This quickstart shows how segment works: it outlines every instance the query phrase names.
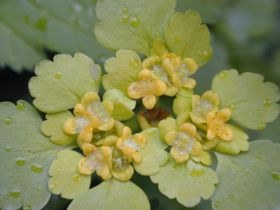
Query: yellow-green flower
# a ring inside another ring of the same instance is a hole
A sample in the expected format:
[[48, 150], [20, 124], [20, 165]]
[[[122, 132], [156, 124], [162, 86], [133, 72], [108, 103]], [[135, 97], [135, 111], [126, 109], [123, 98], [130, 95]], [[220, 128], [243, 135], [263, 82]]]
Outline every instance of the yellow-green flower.
[[191, 118], [191, 119], [195, 124], [199, 124], [206, 123], [207, 114], [212, 111], [217, 111], [218, 109], [219, 102], [219, 98], [217, 94], [215, 92], [211, 91], [206, 91], [201, 97], [197, 95], [192, 96], [192, 110], [190, 114]]
[[228, 127], [227, 127], [225, 123], [231, 118], [231, 113], [230, 109], [226, 108], [219, 111], [213, 111], [208, 113], [207, 116], [206, 122], [207, 124], [207, 139], [211, 140], [215, 138], [216, 136], [219, 137], [224, 140], [229, 141], [233, 138], [233, 134], [231, 129]]
[[167, 144], [172, 146], [170, 152], [172, 156], [176, 161], [176, 162], [181, 163], [188, 160], [191, 156], [198, 156], [203, 152], [202, 147], [202, 145], [197, 141], [196, 137], [197, 135], [196, 128], [193, 124], [189, 123], [186, 123], [181, 125], [178, 131], [171, 131], [167, 132], [165, 136], [165, 140]]
[[142, 98], [143, 105], [148, 109], [152, 109], [156, 103], [157, 99], [157, 97], [163, 95], [163, 94], [166, 90], [166, 84], [162, 81], [150, 71], [147, 69], [142, 69], [138, 76], [139, 81], [135, 82], [134, 82], [129, 86], [127, 90], [128, 96], [134, 99], [138, 99]]
[[138, 134], [132, 135], [131, 131], [129, 127], [125, 126], [123, 129], [123, 131], [122, 135], [118, 140], [116, 143], [116, 145], [120, 150], [128, 162], [131, 163], [133, 160], [136, 164], [137, 163], [141, 162], [142, 158], [139, 152], [138, 151], [145, 146], [146, 140], [144, 136], [140, 134]]

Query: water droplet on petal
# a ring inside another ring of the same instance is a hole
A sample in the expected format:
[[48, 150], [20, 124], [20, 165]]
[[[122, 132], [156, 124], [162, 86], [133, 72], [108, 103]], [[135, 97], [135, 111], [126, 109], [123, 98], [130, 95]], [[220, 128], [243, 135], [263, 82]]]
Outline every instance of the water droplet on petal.
[[140, 24], [140, 22], [138, 18], [136, 17], [131, 17], [130, 20], [130, 25], [135, 28], [137, 28]]
[[280, 172], [276, 171], [272, 171], [271, 174], [272, 178], [275, 180], [279, 181], [280, 179]]
[[25, 165], [26, 161], [23, 157], [18, 157], [16, 160], [16, 164], [17, 166], [21, 166]]
[[31, 166], [31, 170], [35, 173], [42, 173], [43, 169], [44, 168], [40, 165], [38, 164], [34, 164]]
[[122, 15], [121, 18], [121, 23], [125, 24], [128, 23], [129, 19], [129, 16], [127, 15]]
[[23, 208], [23, 210], [32, 210], [32, 206], [30, 205], [24, 205]]
[[16, 107], [16, 109], [20, 111], [24, 110], [25, 106], [23, 102], [18, 101]]
[[22, 191], [15, 189], [17, 190], [14, 190], [10, 192], [9, 193], [8, 195], [14, 198], [16, 198], [20, 196], [21, 192]]
[[80, 175], [76, 173], [76, 175], [75, 173], [72, 177], [73, 182], [79, 182], [80, 180]]
[[218, 74], [219, 78], [225, 78], [226, 77], [226, 73], [224, 72], [222, 72]]
[[12, 119], [8, 118], [5, 118], [4, 121], [5, 124], [9, 126], [10, 125], [13, 123]]
[[204, 175], [205, 170], [202, 169], [198, 170], [195, 169], [191, 171], [190, 175], [193, 177], [198, 177]]
[[266, 99], [263, 101], [263, 105], [267, 107], [271, 105], [272, 103], [272, 101], [268, 99]]
[[259, 123], [257, 126], [258, 129], [261, 130], [265, 128], [266, 127], [265, 123]]
[[58, 72], [56, 72], [54, 76], [56, 80], [57, 79], [60, 79], [62, 77], [62, 73]]

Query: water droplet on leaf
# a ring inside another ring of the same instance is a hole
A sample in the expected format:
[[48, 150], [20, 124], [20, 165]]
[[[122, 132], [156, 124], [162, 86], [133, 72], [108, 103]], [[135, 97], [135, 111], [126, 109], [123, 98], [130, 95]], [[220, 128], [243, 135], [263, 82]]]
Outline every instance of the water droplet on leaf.
[[80, 13], [83, 9], [82, 5], [78, 3], [74, 3], [72, 6], [74, 10], [76, 13]]
[[16, 107], [16, 109], [20, 111], [24, 110], [25, 106], [23, 102], [19, 102], [18, 100]]
[[218, 74], [219, 78], [225, 78], [226, 77], [226, 73], [223, 72]]
[[214, 200], [213, 205], [215, 208], [219, 208], [220, 204], [220, 202], [216, 201], [215, 202]]
[[267, 99], [266, 99], [263, 101], [263, 105], [267, 107], [271, 105], [272, 103], [272, 101]]
[[121, 18], [121, 23], [125, 23], [123, 24], [128, 23], [129, 19], [129, 16], [127, 15], [122, 15]]
[[6, 146], [5, 150], [6, 152], [10, 152], [11, 151], [11, 147], [10, 146]]
[[5, 124], [9, 126], [10, 125], [13, 123], [12, 119], [8, 118], [5, 118], [4, 121]]
[[80, 180], [80, 175], [76, 173], [76, 175], [75, 173], [72, 177], [73, 182], [79, 182]]
[[42, 173], [43, 169], [44, 168], [40, 165], [38, 164], [34, 164], [31, 166], [31, 170], [35, 173]]
[[191, 171], [190, 175], [193, 177], [198, 177], [203, 175], [205, 171], [203, 169], [199, 170], [194, 169], [194, 170]]
[[122, 12], [125, 13], [129, 12], [128, 11], [128, 9], [129, 8], [126, 7], [122, 8]]
[[62, 73], [58, 72], [56, 72], [54, 76], [56, 80], [57, 79], [60, 79], [62, 77]]
[[278, 180], [279, 182], [280, 178], [280, 172], [274, 171], [273, 172], [272, 170], [271, 175], [274, 180]]
[[23, 210], [32, 210], [32, 206], [30, 205], [24, 205], [23, 208]]
[[10, 192], [9, 193], [8, 195], [14, 198], [16, 198], [20, 196], [21, 192], [20, 190], [14, 190]]
[[53, 184], [49, 184], [49, 189], [50, 191], [54, 191], [55, 187], [55, 185]]
[[235, 104], [231, 104], [228, 106], [232, 109], [233, 109], [237, 106]]
[[136, 17], [131, 17], [130, 20], [130, 25], [135, 28], [137, 28], [140, 24], [140, 22], [138, 18]]
[[16, 164], [17, 166], [21, 166], [25, 165], [26, 161], [23, 157], [20, 157], [16, 159]]
[[257, 126], [258, 129], [261, 130], [265, 128], [266, 127], [265, 123], [259, 123]]
[[46, 31], [48, 23], [48, 20], [45, 18], [39, 18], [34, 24], [35, 28], [36, 28], [41, 31]]

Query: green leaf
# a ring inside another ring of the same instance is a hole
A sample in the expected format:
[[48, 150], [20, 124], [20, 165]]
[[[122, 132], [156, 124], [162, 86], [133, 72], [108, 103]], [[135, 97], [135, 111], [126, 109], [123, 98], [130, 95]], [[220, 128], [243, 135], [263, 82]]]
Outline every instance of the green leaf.
[[159, 134], [160, 132], [160, 138], [161, 138], [163, 142], [165, 142], [164, 137], [165, 139], [165, 134], [170, 131], [177, 130], [177, 126], [176, 121], [175, 119], [171, 117], [167, 117], [166, 119], [161, 120], [158, 124]]
[[219, 95], [221, 103], [221, 108], [229, 107], [232, 111], [232, 119], [237, 122], [241, 125], [247, 128], [254, 129], [262, 129], [265, 127], [265, 123], [273, 121], [278, 115], [280, 110], [279, 104], [274, 103], [280, 99], [280, 95], [279, 88], [275, 84], [268, 82], [263, 83], [263, 78], [261, 75], [253, 73], [243, 73], [240, 76], [236, 70], [229, 70], [227, 71], [223, 71], [217, 75], [214, 79], [212, 83], [212, 89]]
[[76, 1], [72, 0], [64, 0], [58, 1], [52, 0], [46, 1], [24, 0], [4, 0], [0, 2], [0, 44], [1, 48], [0, 55], [0, 65], [10, 65], [14, 70], [19, 71], [26, 69], [32, 69], [34, 65], [46, 57], [44, 47], [57, 52], [71, 53], [80, 52], [85, 53], [95, 58], [107, 57], [110, 53], [99, 45], [95, 38], [92, 30], [96, 20], [95, 13], [95, 5], [93, 1], [89, 0]]
[[240, 153], [242, 151], [247, 151], [249, 148], [248, 135], [245, 133], [240, 129], [232, 125], [227, 124], [228, 127], [232, 130], [233, 134], [233, 139], [230, 141], [225, 141], [221, 139], [218, 139], [218, 143], [216, 147], [215, 146], [215, 150], [222, 153], [235, 155]]
[[194, 59], [198, 64], [200, 66], [204, 64], [211, 58], [212, 54], [212, 49], [210, 45], [210, 34], [208, 28], [204, 25], [201, 24], [201, 18], [197, 12], [193, 11], [187, 11], [184, 13], [178, 12], [174, 15], [166, 28], [164, 35], [164, 38], [170, 50], [176, 54], [184, 58], [188, 57]]
[[105, 64], [104, 65], [105, 71], [109, 74], [105, 74], [103, 77], [102, 82], [103, 85], [106, 90], [111, 89], [117, 89], [121, 90], [124, 94], [127, 94], [127, 89], [129, 85], [133, 82], [137, 80], [138, 77], [138, 73], [141, 69], [141, 62], [140, 58], [136, 52], [128, 50], [120, 50], [116, 52], [116, 57], [112, 57], [106, 60]]
[[94, 63], [94, 61], [85, 55], [77, 52], [73, 57], [66, 54], [60, 54], [55, 56], [53, 62], [48, 60], [43, 61], [38, 64], [35, 69], [36, 77], [33, 77], [29, 82], [29, 89], [32, 96], [35, 97], [34, 104], [39, 110], [48, 113], [55, 113], [65, 111], [74, 107], [80, 100], [85, 93], [91, 91], [98, 91], [99, 84], [101, 73], [100, 66]]
[[65, 122], [73, 116], [70, 111], [65, 111], [67, 112], [63, 112], [56, 114], [47, 114], [46, 116], [46, 120], [42, 123], [41, 127], [41, 131], [42, 131], [44, 135], [49, 136], [52, 143], [59, 145], [65, 145], [73, 143], [74, 139], [75, 141], [75, 136], [71, 135], [69, 135], [63, 131], [63, 126]]
[[129, 49], [147, 55], [149, 55], [151, 47], [155, 38], [162, 38], [163, 31], [170, 17], [172, 16], [176, 2], [175, 0], [156, 0], [158, 1], [142, 0], [140, 4], [138, 0], [104, 0], [102, 1], [98, 1], [96, 8], [96, 12], [97, 18], [101, 21], [95, 27], [95, 33], [98, 41], [104, 46], [110, 49]]
[[149, 128], [151, 129], [145, 130], [140, 134], [143, 134], [146, 138], [147, 142], [144, 148], [139, 151], [142, 157], [142, 161], [138, 164], [134, 164], [134, 167], [137, 172], [142, 175], [151, 175], [155, 174], [160, 171], [160, 166], [164, 165], [168, 160], [168, 154], [165, 150], [167, 147], [167, 145], [163, 143], [159, 135], [159, 133], [158, 129], [154, 128]]
[[124, 93], [117, 89], [110, 89], [105, 92], [103, 96], [103, 101], [109, 101], [113, 103], [113, 109], [112, 116], [115, 120], [119, 120], [122, 121], [127, 120], [133, 117], [134, 113], [132, 110], [134, 109], [136, 105], [136, 101], [133, 100], [127, 97]]
[[118, 209], [125, 210], [149, 210], [150, 208], [149, 201], [146, 196], [144, 192], [136, 185], [131, 182], [120, 182], [116, 180], [107, 180], [109, 181], [104, 181], [99, 185], [93, 188], [92, 189], [81, 194], [72, 202], [68, 208], [68, 210], [81, 210], [79, 209], [88, 210], [114, 210]]
[[280, 205], [280, 161], [279, 163], [280, 155], [279, 151], [280, 149], [280, 145], [264, 140], [250, 142], [250, 148], [249, 152], [241, 154], [237, 156], [226, 156], [228, 155], [217, 154], [218, 161], [217, 172], [220, 178], [220, 182], [212, 199], [212, 205], [215, 210], [235, 210], [236, 208], [244, 210], [263, 209], [278, 209]]
[[48, 170], [51, 163], [60, 147], [50, 143], [48, 139], [40, 133], [40, 126], [42, 121], [39, 115], [33, 107], [26, 102], [22, 101], [19, 101], [17, 106], [8, 102], [4, 102], [0, 103], [0, 151], [0, 158], [1, 162], [0, 167], [0, 172], [1, 176], [0, 183], [0, 209], [18, 209], [22, 207], [25, 209], [41, 209], [48, 201], [50, 197], [50, 193], [48, 190]]
[[49, 174], [51, 178], [49, 180], [49, 187], [50, 191], [54, 194], [61, 194], [61, 197], [69, 199], [73, 199], [77, 197], [81, 193], [88, 190], [90, 185], [91, 180], [91, 176], [88, 176], [79, 174], [77, 168], [79, 160], [84, 156], [74, 151], [70, 150], [63, 150], [57, 153], [57, 159], [53, 161], [49, 170]]
[[176, 115], [184, 114], [185, 113], [189, 113], [191, 111], [192, 107], [192, 100], [193, 92], [189, 90], [187, 90], [181, 89], [176, 96], [173, 103], [173, 110]]
[[158, 185], [160, 192], [164, 194], [171, 199], [176, 198], [178, 202], [187, 207], [192, 207], [196, 205], [200, 202], [201, 198], [205, 199], [209, 199], [215, 190], [215, 186], [218, 182], [218, 178], [216, 173], [212, 169], [199, 164], [192, 161], [193, 160], [188, 160], [187, 163], [180, 164], [176, 164], [174, 160], [170, 160], [170, 162], [162, 167], [159, 173], [151, 176], [151, 180]]

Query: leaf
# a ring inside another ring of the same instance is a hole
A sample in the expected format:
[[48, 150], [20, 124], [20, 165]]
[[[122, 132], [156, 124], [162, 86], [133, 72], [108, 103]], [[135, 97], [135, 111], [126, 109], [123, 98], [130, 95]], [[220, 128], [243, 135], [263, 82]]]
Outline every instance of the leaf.
[[263, 78], [261, 75], [253, 73], [243, 73], [240, 76], [236, 70], [229, 70], [227, 71], [223, 71], [216, 76], [215, 77], [212, 83], [212, 89], [219, 95], [221, 103], [221, 108], [229, 107], [232, 111], [232, 119], [237, 122], [241, 125], [247, 128], [254, 129], [261, 129], [265, 127], [265, 123], [271, 122], [278, 116], [280, 108], [278, 104], [274, 103], [280, 99], [280, 95], [279, 88], [273, 83], [267, 82], [263, 82]]
[[127, 97], [124, 93], [117, 89], [110, 89], [105, 92], [103, 96], [103, 101], [109, 101], [113, 103], [113, 109], [112, 116], [115, 120], [119, 120], [122, 121], [127, 120], [133, 117], [134, 113], [132, 110], [134, 109], [136, 105], [136, 101], [133, 100]]
[[63, 126], [65, 122], [73, 116], [70, 111], [65, 111], [67, 112], [63, 112], [56, 114], [47, 114], [46, 116], [46, 120], [42, 123], [41, 127], [41, 131], [42, 131], [44, 135], [49, 136], [52, 143], [59, 145], [65, 145], [73, 143], [74, 139], [75, 141], [75, 136], [71, 135], [69, 135], [63, 131]]
[[83, 156], [75, 151], [69, 150], [63, 150], [57, 153], [57, 159], [53, 161], [49, 170], [49, 174], [51, 178], [49, 180], [49, 187], [50, 191], [54, 194], [61, 194], [61, 197], [69, 199], [73, 199], [77, 197], [81, 193], [88, 190], [90, 186], [91, 180], [91, 176], [88, 176], [79, 174], [77, 169], [78, 163]]
[[229, 156], [220, 154], [216, 154], [218, 159], [217, 173], [220, 178], [220, 182], [212, 199], [212, 205], [214, 210], [235, 210], [238, 205], [238, 209], [246, 210], [265, 209], [278, 209], [280, 205], [280, 163], [279, 161], [280, 157], [279, 152], [280, 148], [279, 144], [275, 144], [266, 140], [261, 140], [259, 141], [250, 142], [250, 148], [249, 152], [243, 153], [237, 156]]
[[37, 76], [32, 78], [29, 82], [29, 87], [30, 93], [35, 99], [33, 102], [36, 107], [41, 111], [47, 113], [55, 113], [65, 111], [74, 107], [80, 100], [84, 94], [90, 91], [98, 91], [99, 84], [101, 73], [100, 66], [94, 63], [95, 62], [85, 55], [77, 52], [73, 57], [66, 54], [60, 54], [55, 56], [53, 62], [48, 60], [43, 61], [36, 65], [35, 72]]
[[188, 57], [194, 59], [197, 63], [200, 66], [204, 64], [211, 58], [212, 54], [212, 49], [210, 45], [210, 34], [208, 28], [204, 25], [201, 24], [201, 18], [197, 12], [189, 10], [184, 13], [178, 12], [172, 17], [168, 25], [165, 30], [164, 34], [164, 38], [170, 50], [176, 54], [184, 58]]
[[48, 201], [50, 197], [50, 193], [47, 186], [48, 180], [48, 170], [51, 163], [60, 147], [50, 143], [48, 139], [40, 133], [40, 126], [42, 122], [39, 115], [33, 107], [24, 101], [19, 101], [17, 106], [7, 102], [0, 103], [0, 149], [1, 147], [0, 158], [1, 162], [0, 167], [0, 172], [1, 176], [0, 183], [0, 209], [20, 209], [23, 205], [23, 209], [41, 209]]
[[227, 124], [227, 128], [228, 127], [232, 130], [233, 134], [233, 139], [230, 141], [226, 141], [219, 139], [218, 138], [218, 143], [216, 147], [215, 146], [215, 150], [222, 153], [234, 155], [238, 154], [242, 151], [247, 151], [249, 148], [248, 135], [245, 133], [240, 129], [232, 125]]
[[201, 198], [205, 199], [209, 199], [215, 190], [215, 186], [218, 182], [218, 178], [216, 173], [212, 169], [199, 164], [192, 161], [193, 160], [188, 160], [187, 163], [180, 164], [176, 164], [174, 160], [170, 160], [168, 164], [164, 165], [161, 169], [160, 172], [152, 176], [151, 175], [151, 180], [158, 185], [160, 192], [166, 195], [170, 199], [176, 198], [178, 202], [187, 207], [192, 207], [196, 205], [200, 202]]
[[109, 181], [104, 181], [99, 185], [93, 188], [92, 189], [81, 194], [72, 202], [68, 208], [68, 210], [81, 210], [79, 209], [88, 210], [113, 210], [117, 209], [128, 210], [149, 210], [150, 208], [149, 201], [143, 191], [136, 185], [131, 182], [120, 182], [116, 180], [107, 180]]
[[140, 2], [136, 0], [105, 0], [97, 2], [96, 11], [97, 18], [101, 21], [95, 25], [95, 33], [98, 41], [104, 46], [110, 49], [118, 50], [119, 49], [130, 49], [142, 54], [149, 55], [151, 47], [155, 38], [161, 38], [164, 29], [170, 17], [172, 16], [176, 2], [175, 0], [159, 0], [155, 1], [143, 0]]
[[191, 111], [192, 107], [192, 100], [193, 92], [189, 90], [187, 90], [181, 89], [176, 96], [173, 103], [173, 110], [176, 115], [184, 114], [185, 113], [189, 113]]
[[160, 166], [164, 165], [168, 160], [168, 154], [165, 150], [167, 147], [167, 145], [163, 143], [161, 139], [160, 138], [158, 129], [154, 128], [149, 129], [145, 130], [140, 134], [143, 134], [146, 138], [147, 142], [144, 148], [139, 151], [142, 157], [142, 161], [138, 164], [134, 164], [134, 167], [137, 172], [142, 175], [146, 176], [155, 174], [160, 171]]
[[105, 71], [108, 73], [103, 76], [102, 83], [103, 85], [106, 90], [111, 89], [117, 89], [121, 90], [124, 94], [127, 94], [127, 89], [129, 85], [133, 82], [137, 80], [138, 77], [138, 73], [141, 69], [141, 62], [140, 58], [137, 53], [134, 52], [129, 50], [120, 50], [116, 52], [116, 57], [112, 57], [106, 60], [106, 61], [104, 65]]
[[58, 2], [54, 0], [45, 1], [25, 0], [4, 0], [0, 2], [0, 44], [1, 48], [0, 55], [0, 65], [10, 65], [16, 71], [21, 71], [24, 69], [32, 69], [34, 65], [45, 57], [44, 48], [47, 48], [53, 51], [59, 52], [70, 53], [80, 52], [85, 53], [92, 57], [100, 59], [109, 55], [108, 51], [101, 47], [96, 40], [92, 30], [96, 20], [95, 13], [95, 4], [92, 0], [74, 1], [62, 0]]
[[167, 117], [166, 119], [161, 120], [158, 124], [158, 126], [160, 137], [164, 143], [165, 141], [165, 137], [166, 133], [168, 133], [170, 131], [177, 130], [177, 126], [176, 121], [175, 119], [171, 117]]

